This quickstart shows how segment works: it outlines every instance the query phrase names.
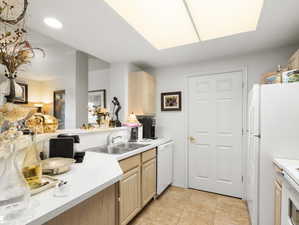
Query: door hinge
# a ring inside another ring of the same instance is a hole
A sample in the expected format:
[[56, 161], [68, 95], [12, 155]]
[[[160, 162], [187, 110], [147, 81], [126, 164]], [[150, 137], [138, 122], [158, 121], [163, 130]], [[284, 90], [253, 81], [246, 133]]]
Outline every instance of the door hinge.
[[244, 179], [242, 175], [241, 178], [242, 183], [244, 183]]

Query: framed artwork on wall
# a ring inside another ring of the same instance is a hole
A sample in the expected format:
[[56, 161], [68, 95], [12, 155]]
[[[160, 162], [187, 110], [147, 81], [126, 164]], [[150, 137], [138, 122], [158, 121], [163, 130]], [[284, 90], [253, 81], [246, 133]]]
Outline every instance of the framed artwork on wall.
[[55, 116], [58, 120], [59, 126], [58, 124], [58, 129], [64, 129], [65, 127], [65, 90], [57, 90], [59, 91], [54, 91], [54, 97], [53, 101], [54, 107], [54, 118]]
[[182, 103], [181, 96], [181, 92], [169, 92], [165, 93], [161, 93], [161, 111], [181, 111], [182, 109]]
[[14, 103], [19, 104], [28, 104], [28, 85], [26, 84], [17, 82], [17, 83], [22, 89], [22, 93], [21, 97], [16, 98], [16, 101], [15, 99]]
[[102, 90], [97, 90], [89, 91], [88, 94], [88, 123], [96, 123], [97, 121], [97, 116], [93, 114], [93, 110], [97, 107], [106, 108], [106, 90], [104, 89], [100, 89]]

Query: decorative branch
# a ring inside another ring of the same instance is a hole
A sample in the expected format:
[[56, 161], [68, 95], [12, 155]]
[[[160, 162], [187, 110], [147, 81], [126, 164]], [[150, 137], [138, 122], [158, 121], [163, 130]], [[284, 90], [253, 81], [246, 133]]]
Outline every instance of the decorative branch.
[[24, 4], [22, 12], [16, 19], [10, 19], [3, 17], [2, 16], [2, 12], [4, 12], [8, 7], [10, 10], [14, 9], [14, 6], [12, 5], [7, 5], [9, 4], [5, 1], [2, 1], [2, 2], [4, 5], [4, 7], [0, 7], [0, 22], [5, 23], [12, 25], [16, 25], [17, 24], [24, 19], [28, 6], [28, 0], [24, 0]]
[[[9, 4], [5, 1], [1, 1], [4, 6], [0, 7], [0, 24], [4, 25], [4, 32], [0, 36], [0, 63], [6, 67], [5, 75], [9, 78], [15, 78], [17, 70], [23, 65], [30, 63], [31, 59], [35, 57], [35, 51], [40, 51], [44, 57], [45, 55], [44, 50], [40, 48], [36, 48], [32, 47], [28, 40], [26, 40], [25, 36], [27, 32], [24, 27], [25, 27], [25, 15], [27, 10], [28, 4], [28, 0], [21, 0], [24, 1], [24, 5], [22, 13], [15, 19], [10, 19], [9, 17], [10, 13], [15, 9], [15, 6]], [[9, 27], [12, 30], [8, 30]]]

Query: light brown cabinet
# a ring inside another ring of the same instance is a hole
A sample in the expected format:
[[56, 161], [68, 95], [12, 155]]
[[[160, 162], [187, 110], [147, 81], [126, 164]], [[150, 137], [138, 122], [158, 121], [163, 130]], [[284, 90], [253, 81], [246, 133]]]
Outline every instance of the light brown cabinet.
[[274, 216], [275, 214], [274, 223], [276, 225], [281, 225], [281, 211], [282, 195], [282, 187], [280, 182], [278, 181], [280, 180], [276, 180], [274, 183], [274, 199], [275, 203], [274, 205], [275, 209]]
[[145, 206], [156, 194], [156, 160], [155, 158], [147, 162], [142, 165], [142, 206]]
[[98, 224], [105, 225], [117, 225], [116, 210], [116, 185], [112, 185], [106, 189], [67, 211], [46, 223], [43, 225], [100, 225]]
[[124, 225], [128, 224], [137, 214], [156, 194], [156, 150], [152, 149], [141, 154], [136, 155], [127, 159], [120, 161], [120, 165], [124, 173], [122, 180], [119, 183], [119, 224]]
[[156, 90], [156, 86], [155, 77], [143, 71], [138, 71], [140, 72], [133, 72], [129, 74], [128, 85], [129, 92], [128, 95], [128, 112], [129, 114], [133, 112], [134, 114], [139, 115], [151, 115], [155, 114], [156, 107], [155, 94]]
[[291, 57], [288, 62], [288, 69], [291, 70], [295, 69], [299, 69], [299, 48]]
[[139, 166], [135, 168], [126, 173], [123, 178], [120, 182], [119, 184], [119, 188], [120, 200], [119, 204], [120, 213], [119, 211], [120, 221], [120, 225], [124, 225], [128, 223], [140, 210], [141, 209], [140, 196], [140, 181], [141, 173], [140, 168]]
[[275, 164], [274, 165], [275, 176], [274, 187], [274, 225], [281, 225], [281, 213], [282, 195], [282, 177], [281, 175], [283, 171], [280, 167]]

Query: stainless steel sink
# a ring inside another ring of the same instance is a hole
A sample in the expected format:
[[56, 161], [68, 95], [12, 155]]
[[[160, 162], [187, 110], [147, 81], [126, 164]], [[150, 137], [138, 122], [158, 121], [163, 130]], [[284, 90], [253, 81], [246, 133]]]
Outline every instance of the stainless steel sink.
[[139, 148], [140, 148], [150, 145], [148, 144], [130, 143], [123, 143], [119, 144], [110, 146], [97, 147], [88, 149], [87, 151], [97, 152], [101, 153], [112, 154], [121, 154], [135, 150]]

